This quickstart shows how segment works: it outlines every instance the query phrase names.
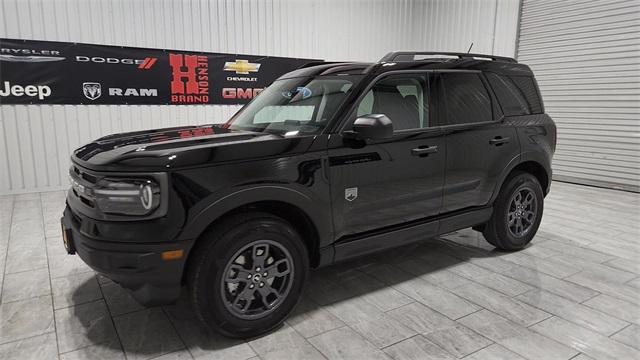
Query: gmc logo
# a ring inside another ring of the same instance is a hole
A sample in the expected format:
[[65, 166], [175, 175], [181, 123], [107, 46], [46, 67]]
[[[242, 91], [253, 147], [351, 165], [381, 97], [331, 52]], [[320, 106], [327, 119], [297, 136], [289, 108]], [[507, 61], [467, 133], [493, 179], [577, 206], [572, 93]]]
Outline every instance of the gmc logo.
[[247, 88], [245, 89], [241, 88], [222, 88], [222, 97], [226, 99], [251, 99], [255, 97], [265, 89], [263, 88]]
[[175, 54], [169, 53], [169, 60], [172, 70], [171, 93], [171, 102], [176, 103], [208, 103], [209, 97], [208, 57], [201, 55], [191, 55]]

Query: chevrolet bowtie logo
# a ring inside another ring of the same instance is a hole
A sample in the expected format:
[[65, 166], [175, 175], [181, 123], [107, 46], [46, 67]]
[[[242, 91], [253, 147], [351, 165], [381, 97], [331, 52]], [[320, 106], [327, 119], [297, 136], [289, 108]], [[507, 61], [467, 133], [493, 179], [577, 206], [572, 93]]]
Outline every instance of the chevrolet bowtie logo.
[[224, 69], [226, 71], [234, 71], [238, 74], [248, 74], [251, 72], [258, 72], [261, 64], [257, 63], [251, 63], [247, 60], [237, 60], [234, 62], [225, 62]]

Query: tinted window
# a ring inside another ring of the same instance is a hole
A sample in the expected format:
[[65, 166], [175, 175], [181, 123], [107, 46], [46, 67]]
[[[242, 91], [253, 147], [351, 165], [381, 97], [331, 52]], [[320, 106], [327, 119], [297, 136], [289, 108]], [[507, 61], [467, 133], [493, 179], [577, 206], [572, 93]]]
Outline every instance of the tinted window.
[[361, 80], [362, 76], [343, 76], [337, 77], [322, 76], [315, 78], [293, 78], [277, 80], [229, 120], [227, 124], [228, 128], [273, 133], [319, 133], [333, 116], [344, 100], [348, 95], [356, 82]]
[[426, 104], [427, 89], [424, 75], [406, 74], [389, 76], [377, 82], [365, 96], [361, 101], [357, 109], [357, 116], [372, 114], [384, 114], [391, 119], [395, 130], [404, 130], [422, 128], [429, 126], [428, 111]]
[[530, 114], [529, 106], [522, 93], [511, 80], [506, 77], [492, 73], [486, 73], [487, 78], [497, 97], [502, 107], [505, 116], [522, 115]]
[[510, 76], [510, 78], [522, 93], [527, 101], [532, 113], [536, 114], [538, 113], [542, 113], [542, 106], [538, 92], [534, 81], [532, 77], [524, 76]]
[[373, 90], [370, 90], [361, 101], [357, 109], [357, 116], [367, 115], [372, 113], [374, 97]]
[[444, 125], [462, 124], [480, 122], [492, 121], [492, 107], [489, 95], [483, 83], [478, 74], [472, 73], [442, 73], [443, 85], [443, 99], [446, 103]]

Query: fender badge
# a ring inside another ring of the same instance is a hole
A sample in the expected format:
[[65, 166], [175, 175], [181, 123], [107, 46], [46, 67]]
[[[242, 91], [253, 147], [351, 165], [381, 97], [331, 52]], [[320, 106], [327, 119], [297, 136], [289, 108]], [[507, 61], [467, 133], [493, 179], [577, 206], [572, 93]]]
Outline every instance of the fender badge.
[[345, 191], [345, 199], [350, 202], [355, 200], [357, 198], [358, 194], [358, 188], [356, 187], [352, 188], [346, 188]]

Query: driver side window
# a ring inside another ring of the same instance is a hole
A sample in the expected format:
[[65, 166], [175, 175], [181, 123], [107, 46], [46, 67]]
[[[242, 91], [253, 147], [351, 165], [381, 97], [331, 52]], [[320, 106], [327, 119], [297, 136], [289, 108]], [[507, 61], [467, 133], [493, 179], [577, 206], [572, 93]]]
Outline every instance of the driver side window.
[[395, 131], [425, 128], [430, 126], [427, 95], [426, 76], [423, 74], [398, 74], [386, 77], [377, 82], [362, 99], [358, 105], [356, 115], [361, 116], [371, 114], [385, 114], [392, 122]]

